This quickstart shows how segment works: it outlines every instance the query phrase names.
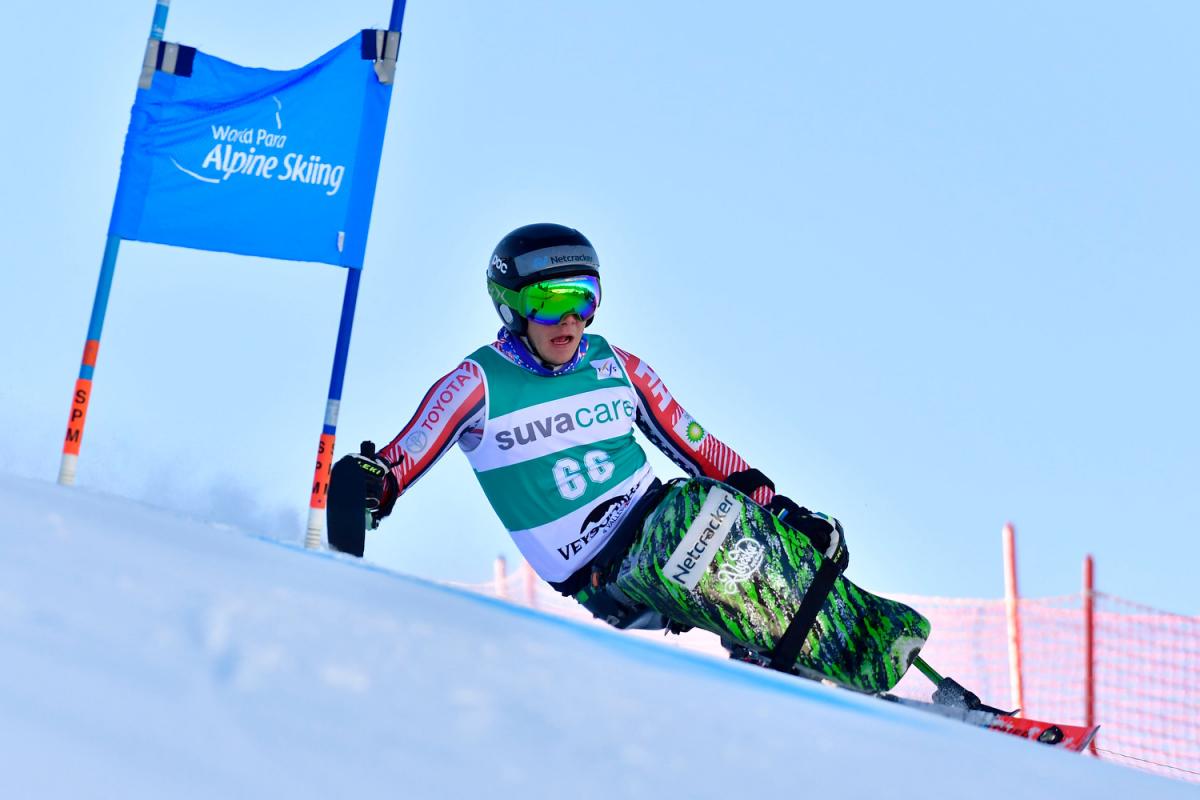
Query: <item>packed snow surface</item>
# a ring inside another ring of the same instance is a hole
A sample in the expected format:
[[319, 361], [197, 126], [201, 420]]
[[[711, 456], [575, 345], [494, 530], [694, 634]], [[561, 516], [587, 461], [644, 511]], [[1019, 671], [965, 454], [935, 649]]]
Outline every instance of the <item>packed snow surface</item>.
[[[786, 797], [807, 798], [1195, 798], [1194, 787], [748, 666], [717, 660], [509, 605], [328, 553], [318, 553], [108, 496], [0, 475], [0, 715], [0, 797], [345, 797], [466, 798]], [[424, 533], [454, 547], [453, 519], [432, 520]]]

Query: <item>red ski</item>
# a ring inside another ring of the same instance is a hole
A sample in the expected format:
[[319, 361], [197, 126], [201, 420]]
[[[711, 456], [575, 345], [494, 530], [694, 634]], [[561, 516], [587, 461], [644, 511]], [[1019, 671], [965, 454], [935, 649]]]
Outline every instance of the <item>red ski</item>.
[[970, 724], [1076, 752], [1081, 752], [1087, 748], [1099, 729], [1099, 725], [1083, 726], [1057, 724], [1014, 716], [1020, 711], [1007, 711], [983, 704], [978, 697], [951, 678], [941, 676], [918, 655], [912, 662], [936, 687], [931, 704], [890, 696], [886, 698], [911, 707], [917, 707], [959, 719]]
[[995, 715], [995, 720], [988, 724], [988, 728], [1035, 741], [1060, 747], [1076, 752], [1081, 752], [1087, 748], [1098, 731], [1099, 726], [1080, 726], [1056, 724], [1006, 715]]
[[[1054, 747], [1059, 747], [1075, 752], [1082, 752], [1087, 748], [1099, 729], [1099, 725], [1083, 726], [1052, 723], [1015, 716], [1020, 710], [1008, 711], [981, 703], [979, 697], [951, 678], [940, 675], [920, 657], [916, 656], [912, 663], [937, 687], [930, 702], [899, 696], [886, 692], [872, 693], [817, 673], [796, 668], [787, 671], [791, 674], [817, 681], [827, 685], [875, 697], [890, 702], [963, 722], [977, 727], [1001, 732]], [[768, 666], [763, 656], [747, 649], [734, 647], [730, 650], [732, 658], [760, 666]]]
[[1081, 726], [1052, 723], [1020, 717], [986, 706], [971, 709], [921, 701], [887, 694], [879, 694], [880, 698], [902, 705], [960, 721], [978, 727], [1001, 732], [1055, 747], [1059, 747], [1075, 752], [1086, 750], [1100, 726]]

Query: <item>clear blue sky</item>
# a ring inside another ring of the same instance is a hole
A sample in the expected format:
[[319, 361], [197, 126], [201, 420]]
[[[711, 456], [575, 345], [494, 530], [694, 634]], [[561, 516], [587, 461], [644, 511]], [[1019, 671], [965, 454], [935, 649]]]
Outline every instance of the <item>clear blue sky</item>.
[[[410, 2], [339, 426], [341, 452], [366, 437], [385, 442], [407, 419], [428, 386], [499, 326], [483, 287], [483, 269], [495, 240], [520, 223], [557, 220], [583, 229], [600, 251], [606, 292], [595, 330], [647, 359], [689, 411], [800, 502], [840, 517], [852, 548], [851, 576], [868, 589], [992, 598], [1002, 593], [999, 529], [1008, 518], [1017, 523], [1022, 590], [1032, 596], [1077, 592], [1083, 554], [1094, 552], [1100, 589], [1179, 613], [1200, 614], [1193, 574], [1200, 555], [1194, 512], [1200, 475], [1197, 297], [1200, 293], [1200, 116], [1194, 100], [1200, 64], [1195, 3], [860, 4], [842, 9], [815, 4]], [[289, 538], [301, 535], [344, 281], [339, 269], [127, 243], [120, 255], [80, 465], [80, 484]], [[0, 305], [0, 470], [54, 480], [153, 2], [25, 4], [8, 10], [0, 50], [5, 188], [0, 224], [7, 255]], [[370, 539], [367, 555], [395, 569], [439, 578], [484, 579], [497, 552], [516, 556], [460, 454], [450, 453]], [[387, 23], [388, 2], [175, 1], [166, 36], [239, 63], [287, 69], [308, 62], [358, 29]]]

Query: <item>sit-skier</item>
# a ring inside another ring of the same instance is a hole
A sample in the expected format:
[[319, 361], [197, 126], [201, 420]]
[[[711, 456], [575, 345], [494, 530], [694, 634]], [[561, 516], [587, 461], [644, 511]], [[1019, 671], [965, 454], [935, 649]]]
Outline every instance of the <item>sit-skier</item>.
[[772, 481], [706, 430], [687, 413], [645, 361], [584, 330], [593, 323], [601, 298], [600, 261], [590, 242], [579, 231], [556, 224], [532, 224], [513, 230], [495, 247], [487, 271], [487, 288], [504, 326], [495, 341], [476, 350], [429, 389], [413, 417], [392, 441], [373, 455], [349, 455], [368, 475], [367, 502], [374, 528], [391, 512], [395, 501], [455, 444], [466, 454], [491, 505], [534, 571], [562, 594], [575, 597], [596, 616], [619, 628], [664, 628], [671, 622], [660, 613], [624, 596], [611, 579], [664, 490], [633, 435], [634, 426], [688, 474], [721, 480], [805, 532], [820, 552], [845, 554], [840, 527], [775, 493]]
[[[1096, 731], [1017, 719], [985, 704], [952, 679], [939, 675], [917, 655], [930, 633], [929, 621], [907, 605], [865, 592], [842, 575], [848, 560], [841, 524], [776, 493], [772, 481], [697, 423], [644, 360], [586, 331], [601, 302], [600, 264], [592, 245], [579, 231], [556, 224], [533, 224], [513, 230], [496, 245], [487, 269], [487, 287], [503, 326], [494, 342], [477, 349], [429, 389], [412, 418], [385, 448], [364, 441], [361, 454], [344, 456], [334, 468], [330, 490], [330, 545], [361, 557], [366, 514], [375, 529], [402, 495], [456, 443], [466, 455], [487, 498], [522, 554], [539, 576], [614, 627], [679, 631], [695, 626], [716, 633], [735, 658], [873, 693], [888, 693], [913, 663], [937, 686], [934, 703], [959, 710], [965, 721], [1081, 750]], [[635, 425], [691, 478], [664, 484], [656, 478], [632, 432]]]

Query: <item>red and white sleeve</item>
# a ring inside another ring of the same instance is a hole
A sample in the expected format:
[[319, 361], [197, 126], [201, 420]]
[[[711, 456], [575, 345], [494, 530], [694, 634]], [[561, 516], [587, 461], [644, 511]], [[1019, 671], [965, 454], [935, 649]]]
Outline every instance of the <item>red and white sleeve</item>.
[[392, 467], [391, 471], [397, 482], [400, 495], [413, 484], [467, 432], [481, 427], [486, 406], [486, 385], [480, 367], [472, 361], [464, 361], [457, 368], [434, 383], [424, 397], [414, 415], [395, 438], [378, 452]]
[[[749, 468], [749, 464], [736, 452], [703, 428], [672, 396], [662, 381], [647, 363], [633, 354], [613, 347], [634, 388], [638, 400], [637, 425], [650, 440], [689, 475], [725, 480], [729, 475]], [[775, 494], [771, 489], [764, 486], [753, 492], [752, 499], [765, 506]]]

